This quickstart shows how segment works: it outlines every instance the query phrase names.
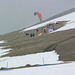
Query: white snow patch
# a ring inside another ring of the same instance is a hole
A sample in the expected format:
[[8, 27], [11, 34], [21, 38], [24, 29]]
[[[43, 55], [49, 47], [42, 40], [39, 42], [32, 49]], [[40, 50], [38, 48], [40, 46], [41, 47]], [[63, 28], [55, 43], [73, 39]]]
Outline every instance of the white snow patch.
[[0, 47], [0, 56], [8, 54], [10, 50], [13, 50], [11, 48], [7, 49], [1, 49]]
[[[44, 59], [44, 64], [51, 64], [55, 63], [59, 63], [62, 61], [58, 61], [59, 59], [59, 55], [54, 51], [50, 51], [52, 52], [47, 52], [34, 54], [27, 55], [21, 56], [12, 57], [2, 58], [3, 59], [0, 58], [1, 63], [0, 61], [0, 67], [6, 67], [7, 61], [9, 65], [8, 67], [17, 67], [24, 66], [28, 64], [33, 65], [38, 64], [42, 65], [43, 63], [43, 57]], [[3, 62], [3, 60], [4, 60], [4, 61]]]
[[[13, 50], [11, 48], [7, 49], [2, 49], [8, 47], [6, 46], [0, 46], [0, 57], [9, 53], [10, 50]], [[5, 43], [6, 43], [6, 41], [2, 41], [4, 40], [0, 41], [0, 44]]]
[[1, 75], [75, 75], [75, 62], [66, 64], [57, 65], [43, 66], [39, 67], [27, 68], [19, 69], [15, 70], [1, 71], [0, 72]]
[[0, 40], [0, 44], [5, 43], [6, 43], [6, 42], [2, 40], [1, 42]]

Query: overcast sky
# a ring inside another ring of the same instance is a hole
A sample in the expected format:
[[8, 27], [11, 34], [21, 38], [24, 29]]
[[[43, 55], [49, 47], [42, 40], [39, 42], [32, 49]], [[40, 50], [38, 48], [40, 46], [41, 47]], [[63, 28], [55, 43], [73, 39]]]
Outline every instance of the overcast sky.
[[36, 16], [34, 16], [34, 12], [38, 11], [39, 12], [43, 15], [42, 16], [43, 20], [48, 18], [59, 13], [64, 11], [75, 7], [75, 0], [0, 0], [0, 35], [1, 35], [14, 31], [27, 27], [32, 25], [38, 22], [39, 22], [39, 18]]

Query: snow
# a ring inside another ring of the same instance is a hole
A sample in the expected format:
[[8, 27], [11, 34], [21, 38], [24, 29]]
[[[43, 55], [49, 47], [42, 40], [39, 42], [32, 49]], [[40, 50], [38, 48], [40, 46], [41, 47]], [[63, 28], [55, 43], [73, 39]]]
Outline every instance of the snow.
[[6, 49], [1, 49], [0, 47], [0, 56], [2, 56], [8, 54], [11, 49], [12, 48]]
[[6, 42], [2, 40], [1, 42], [0, 40], [0, 44], [4, 43]]
[[[0, 46], [0, 57], [9, 53], [10, 50], [13, 50], [11, 48], [7, 49], [2, 49], [7, 47], [3, 46]], [[6, 42], [2, 40], [1, 42], [0, 40], [0, 44], [6, 43]]]
[[37, 64], [42, 65], [43, 63], [43, 57], [44, 59], [44, 64], [53, 64], [60, 63], [63, 61], [58, 61], [59, 59], [59, 55], [54, 51], [50, 51], [52, 52], [46, 52], [34, 54], [27, 55], [21, 56], [10, 57], [0, 58], [0, 67], [6, 67], [7, 61], [8, 63], [9, 67], [8, 65], [9, 68], [16, 67], [24, 66], [28, 64], [32, 65], [36, 65]]
[[36, 29], [40, 27], [44, 26], [50, 23], [56, 23], [58, 21], [69, 21], [67, 24], [59, 29], [55, 30], [57, 31], [61, 31], [71, 29], [75, 28], [75, 12], [72, 12], [72, 13], [65, 15], [55, 19], [42, 23], [31, 27], [25, 29], [20, 32], [24, 32], [30, 30]]
[[43, 66], [30, 68], [25, 68], [12, 70], [4, 71], [0, 71], [0, 74], [3, 75], [75, 75], [75, 62], [71, 62], [73, 63], [61, 64], [62, 65], [58, 64], [60, 65], [55, 65]]
[[74, 29], [75, 27], [75, 12], [71, 13], [67, 15], [63, 16], [59, 18], [56, 19], [59, 20], [66, 20], [66, 21], [70, 20], [66, 25], [56, 30], [57, 31], [61, 31], [70, 29]]

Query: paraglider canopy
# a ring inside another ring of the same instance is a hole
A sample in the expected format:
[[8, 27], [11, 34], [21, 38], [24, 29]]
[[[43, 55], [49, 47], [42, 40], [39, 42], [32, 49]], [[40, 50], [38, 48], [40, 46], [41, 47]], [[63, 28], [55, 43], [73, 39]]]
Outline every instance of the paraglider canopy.
[[54, 30], [52, 29], [48, 29], [48, 32], [52, 32]]
[[42, 20], [42, 16], [39, 12], [35, 12], [34, 15], [38, 15], [38, 16], [41, 22]]
[[37, 35], [39, 36], [44, 35], [42, 34], [44, 33], [40, 33], [40, 34]]

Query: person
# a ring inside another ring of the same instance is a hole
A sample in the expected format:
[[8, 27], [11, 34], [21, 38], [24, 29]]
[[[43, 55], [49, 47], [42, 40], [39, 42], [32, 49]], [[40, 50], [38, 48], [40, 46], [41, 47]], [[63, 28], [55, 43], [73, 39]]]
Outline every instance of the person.
[[29, 35], [29, 33], [24, 34], [27, 35]]
[[35, 35], [33, 32], [32, 36], [34, 37]]
[[44, 29], [44, 33], [46, 33], [46, 29]]
[[47, 27], [48, 28], [49, 28], [48, 24]]
[[53, 26], [53, 30], [55, 30], [54, 25]]
[[38, 29], [36, 29], [36, 30], [38, 34]]
[[32, 33], [31, 32], [30, 37], [32, 37]]

